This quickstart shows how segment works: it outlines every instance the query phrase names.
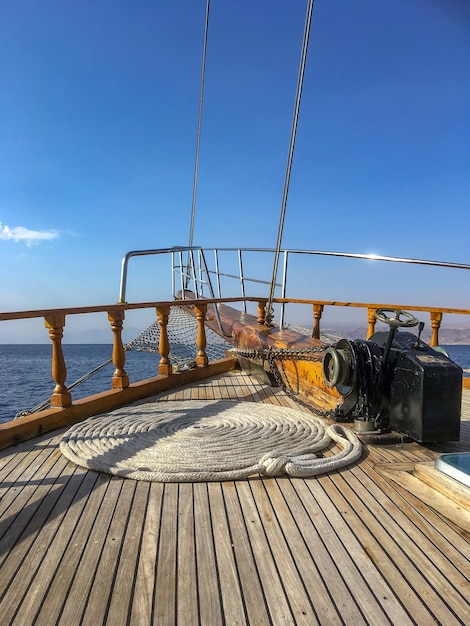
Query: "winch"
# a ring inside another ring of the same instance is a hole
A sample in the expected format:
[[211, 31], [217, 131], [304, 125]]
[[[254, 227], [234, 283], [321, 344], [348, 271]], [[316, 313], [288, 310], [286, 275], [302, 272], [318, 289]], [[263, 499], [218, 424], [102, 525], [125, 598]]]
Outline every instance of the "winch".
[[[337, 421], [354, 421], [354, 429], [358, 434], [373, 435], [395, 431], [420, 442], [459, 441], [463, 370], [442, 351], [432, 348], [420, 339], [424, 324], [408, 311], [381, 308], [375, 312], [376, 319], [389, 325], [389, 331], [377, 331], [367, 340], [340, 339], [335, 345], [326, 349], [323, 359], [323, 375], [328, 386], [336, 388], [344, 400], [332, 413], [332, 417]], [[397, 329], [419, 326], [419, 335]]]

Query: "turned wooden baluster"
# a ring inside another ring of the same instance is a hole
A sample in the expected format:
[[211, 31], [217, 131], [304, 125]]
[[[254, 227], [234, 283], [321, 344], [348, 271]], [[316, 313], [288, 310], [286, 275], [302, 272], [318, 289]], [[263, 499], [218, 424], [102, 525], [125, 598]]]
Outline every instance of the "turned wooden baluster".
[[198, 352], [196, 358], [196, 366], [201, 367], [207, 366], [208, 362], [208, 357], [205, 351], [207, 343], [206, 339], [205, 324], [204, 325], [207, 309], [207, 304], [201, 304], [199, 305], [195, 305], [194, 307], [198, 324], [197, 342]]
[[314, 319], [314, 326], [313, 328], [312, 337], [316, 339], [320, 339], [320, 322], [325, 305], [315, 304], [313, 305]]
[[161, 306], [156, 308], [158, 321], [160, 328], [160, 335], [159, 346], [160, 360], [158, 368], [158, 373], [161, 375], [172, 375], [172, 366], [169, 358], [170, 346], [168, 335], [168, 329], [167, 329], [170, 310], [170, 306]]
[[374, 334], [375, 330], [376, 320], [377, 322], [375, 315], [376, 309], [374, 308], [368, 308], [368, 328], [367, 335], [366, 339], [368, 339]]
[[67, 374], [65, 362], [63, 354], [62, 345], [63, 329], [65, 325], [65, 315], [57, 315], [45, 318], [45, 326], [48, 330], [52, 343], [52, 377], [56, 385], [50, 400], [52, 407], [59, 407], [63, 408], [68, 407], [72, 404], [72, 397], [65, 384]]
[[433, 347], [439, 345], [439, 331], [443, 315], [442, 312], [430, 312], [431, 324], [432, 333], [429, 346]]
[[262, 300], [258, 301], [257, 308], [257, 312], [258, 316], [257, 320], [257, 324], [264, 325], [265, 321], [265, 309], [267, 302], [267, 298], [266, 300]]
[[111, 324], [111, 328], [113, 332], [113, 347], [112, 358], [115, 369], [112, 380], [112, 389], [123, 389], [129, 387], [129, 378], [124, 368], [126, 358], [122, 340], [123, 321], [125, 317], [125, 312], [122, 310], [112, 310], [108, 312], [108, 319]]

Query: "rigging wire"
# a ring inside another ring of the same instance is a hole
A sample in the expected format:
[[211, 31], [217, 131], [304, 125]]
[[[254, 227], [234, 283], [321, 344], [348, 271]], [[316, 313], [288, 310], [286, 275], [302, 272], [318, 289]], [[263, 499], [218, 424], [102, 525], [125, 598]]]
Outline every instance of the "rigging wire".
[[[89, 379], [95, 374], [113, 362], [111, 357], [110, 358], [84, 375], [82, 376], [73, 383], [66, 388], [69, 392]], [[25, 416], [47, 409], [51, 404], [50, 398], [49, 398], [34, 407], [28, 410], [24, 410], [19, 412], [15, 415], [15, 419]]]
[[196, 151], [194, 172], [191, 217], [189, 240], [189, 248], [193, 245], [196, 205], [197, 189], [198, 175], [199, 161], [200, 143], [202, 120], [205, 74], [209, 22], [210, 0], [207, 0], [205, 20], [205, 26], [203, 50], [200, 91], [198, 125], [197, 132]]
[[291, 130], [289, 147], [281, 206], [273, 269], [270, 287], [269, 299], [265, 307], [265, 325], [271, 325], [273, 318], [273, 308], [272, 304], [275, 290], [284, 225], [290, 181], [293, 160], [300, 107], [305, 71], [312, 16], [314, 0], [308, 0], [304, 29], [303, 39], [296, 94]]

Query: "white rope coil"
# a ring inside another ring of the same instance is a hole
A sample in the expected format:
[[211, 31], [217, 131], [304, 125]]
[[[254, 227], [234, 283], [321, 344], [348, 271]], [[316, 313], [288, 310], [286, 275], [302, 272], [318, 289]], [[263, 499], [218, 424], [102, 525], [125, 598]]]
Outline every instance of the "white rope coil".
[[[267, 404], [213, 400], [205, 401], [146, 402], [91, 418], [72, 427], [63, 437], [60, 446], [62, 453], [70, 460], [83, 467], [138, 480], [165, 482], [189, 482], [235, 480], [255, 475], [274, 476], [285, 474], [297, 477], [308, 477], [339, 469], [359, 459], [362, 451], [361, 444], [353, 432], [337, 424], [325, 428], [323, 422], [312, 415], [296, 410]], [[318, 457], [316, 453], [330, 447], [332, 455]]]

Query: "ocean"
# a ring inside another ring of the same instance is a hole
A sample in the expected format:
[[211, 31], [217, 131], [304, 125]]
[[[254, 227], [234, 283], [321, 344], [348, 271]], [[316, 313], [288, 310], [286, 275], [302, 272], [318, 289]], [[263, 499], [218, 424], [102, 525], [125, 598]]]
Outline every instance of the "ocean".
[[[17, 345], [5, 345], [0, 345], [0, 423], [13, 419], [19, 412], [32, 409], [49, 398], [55, 385], [51, 373], [51, 344]], [[70, 387], [74, 382], [110, 359], [112, 355], [112, 345], [96, 344], [63, 344], [63, 351], [67, 368], [66, 386]], [[159, 355], [154, 353], [127, 351], [125, 369], [132, 383], [158, 375]], [[112, 362], [72, 390], [72, 396], [75, 400], [110, 388], [114, 367]]]
[[[0, 345], [0, 423], [13, 419], [19, 412], [32, 409], [50, 397], [54, 387], [51, 372], [51, 344], [39, 344], [23, 345]], [[111, 358], [113, 346], [100, 344], [64, 344], [63, 349], [67, 367], [67, 386], [71, 386], [74, 382]], [[155, 353], [127, 351], [125, 369], [132, 383], [157, 375], [159, 356]], [[114, 366], [110, 363], [72, 391], [73, 398], [78, 399], [110, 388]], [[464, 369], [470, 370], [470, 345], [451, 345], [445, 347], [450, 357]]]

